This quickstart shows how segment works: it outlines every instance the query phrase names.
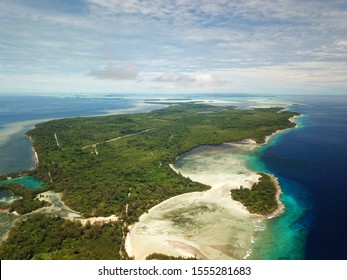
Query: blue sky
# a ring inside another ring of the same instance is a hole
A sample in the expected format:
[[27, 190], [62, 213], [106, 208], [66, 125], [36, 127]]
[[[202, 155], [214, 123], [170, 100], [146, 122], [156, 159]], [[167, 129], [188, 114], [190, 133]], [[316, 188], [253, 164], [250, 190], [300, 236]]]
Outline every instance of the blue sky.
[[146, 1], [135, 0], [0, 0], [0, 93], [197, 93], [263, 93], [286, 94], [347, 94], [347, 2], [343, 0], [180, 0], [173, 1], [157, 0]]

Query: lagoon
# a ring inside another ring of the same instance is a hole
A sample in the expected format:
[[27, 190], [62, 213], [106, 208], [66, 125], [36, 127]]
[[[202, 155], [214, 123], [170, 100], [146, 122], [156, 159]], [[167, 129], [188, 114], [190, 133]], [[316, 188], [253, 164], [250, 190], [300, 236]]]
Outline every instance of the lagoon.
[[[251, 168], [261, 171], [272, 173], [277, 177], [284, 192], [282, 199], [286, 205], [286, 210], [280, 217], [268, 221], [266, 225], [259, 224], [253, 245], [253, 252], [250, 258], [263, 259], [346, 259], [347, 255], [346, 218], [346, 202], [345, 171], [347, 155], [347, 144], [345, 140], [347, 135], [347, 98], [343, 96], [308, 96], [304, 97], [292, 96], [278, 98], [254, 97], [226, 95], [201, 95], [189, 97], [193, 99], [218, 100], [222, 103], [227, 102], [242, 108], [272, 106], [285, 106], [305, 115], [300, 121], [304, 127], [279, 135], [267, 146], [248, 156], [246, 162]], [[14, 135], [6, 126], [13, 127], [16, 122], [33, 119], [53, 118], [55, 108], [59, 108], [58, 104], [66, 104], [66, 100], [62, 98], [61, 102], [47, 107], [52, 114], [44, 116], [37, 111], [37, 115], [30, 113], [24, 114], [23, 108], [16, 108], [18, 116], [14, 114], [5, 116], [4, 112], [12, 109], [8, 102], [2, 102], [0, 110], [0, 174], [6, 174], [7, 161], [17, 154], [15, 144], [21, 143], [27, 152], [19, 155], [13, 162], [19, 166], [15, 171], [24, 170], [20, 165], [25, 160], [32, 162], [30, 141], [23, 137], [25, 130], [21, 129]], [[33, 98], [28, 108], [43, 107], [55, 100], [43, 97]], [[28, 104], [22, 101], [23, 97], [13, 97], [15, 104]], [[83, 105], [88, 103], [78, 104], [85, 108], [85, 112], [79, 111], [78, 114], [82, 115], [89, 110]], [[64, 117], [64, 111], [55, 116]], [[10, 139], [7, 134], [19, 136]], [[286, 102], [279, 102], [284, 98], [288, 98]], [[1, 138], [1, 134], [6, 133], [5, 138]], [[292, 103], [301, 104], [289, 107]], [[140, 102], [137, 100], [133, 99], [134, 103]], [[74, 115], [71, 109], [70, 116]]]
[[0, 185], [8, 184], [13, 183], [18, 183], [29, 189], [34, 190], [39, 189], [44, 187], [44, 183], [41, 181], [31, 176], [21, 176], [23, 177], [14, 178], [3, 181], [0, 182]]

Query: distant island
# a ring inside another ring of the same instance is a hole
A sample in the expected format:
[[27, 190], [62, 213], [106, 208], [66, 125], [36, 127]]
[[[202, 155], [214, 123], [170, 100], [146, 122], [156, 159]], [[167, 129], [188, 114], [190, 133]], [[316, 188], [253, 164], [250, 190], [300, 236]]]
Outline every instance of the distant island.
[[[12, 228], [8, 237], [0, 246], [0, 259], [129, 259], [125, 246], [125, 239], [131, 225], [137, 222], [141, 215], [165, 200], [185, 193], [207, 191], [210, 186], [195, 182], [173, 171], [170, 166], [181, 154], [201, 145], [216, 145], [228, 142], [251, 139], [257, 143], [264, 143], [267, 136], [284, 129], [296, 126], [289, 119], [299, 114], [293, 112], [285, 111], [281, 108], [260, 108], [249, 110], [239, 110], [233, 107], [217, 107], [205, 104], [180, 104], [147, 113], [108, 116], [75, 118], [55, 120], [40, 124], [26, 134], [32, 139], [37, 159], [37, 167], [21, 175], [32, 176], [44, 182], [44, 188], [40, 190], [28, 190], [17, 184], [2, 184], [0, 189], [6, 189], [23, 198], [7, 206], [2, 205], [3, 210], [27, 215]], [[254, 194], [248, 189], [233, 190], [229, 196], [242, 202], [250, 212], [268, 216], [279, 208], [279, 194], [275, 184], [267, 174], [261, 174], [262, 178], [255, 189], [263, 189]], [[73, 209], [75, 216], [62, 217], [40, 212], [40, 208], [48, 206], [55, 201], [48, 201], [39, 193], [44, 191], [63, 195], [60, 201], [69, 209]], [[96, 219], [111, 216], [116, 219]], [[82, 219], [89, 219], [87, 223], [82, 223]], [[9, 176], [1, 176], [4, 181]], [[10, 174], [13, 178], [19, 174]], [[160, 254], [152, 256], [166, 257]], [[270, 184], [270, 189], [265, 188]]]

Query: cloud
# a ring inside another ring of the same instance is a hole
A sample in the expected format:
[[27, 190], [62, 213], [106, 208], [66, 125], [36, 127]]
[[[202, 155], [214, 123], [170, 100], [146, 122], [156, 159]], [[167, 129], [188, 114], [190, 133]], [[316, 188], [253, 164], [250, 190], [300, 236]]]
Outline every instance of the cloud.
[[[347, 65], [347, 6], [344, 0], [276, 0], [177, 0], [173, 1], [113, 0], [1, 0], [0, 5], [0, 25], [7, 27], [0, 29], [0, 74], [6, 75], [9, 80], [18, 75], [25, 77], [34, 73], [33, 79], [39, 79], [39, 75], [56, 77], [51, 84], [51, 89], [46, 91], [56, 91], [62, 76], [76, 75], [85, 81], [78, 83], [82, 91], [88, 91], [94, 84], [96, 89], [108, 91], [114, 87], [118, 90], [141, 92], [147, 89], [166, 89], [171, 92], [227, 91], [248, 92], [265, 91], [270, 92], [273, 84], [277, 85], [275, 92], [289, 87], [304, 89], [319, 86], [325, 89], [323, 83], [338, 83], [343, 87], [347, 71], [346, 67], [335, 68], [340, 65]], [[13, 82], [13, 87], [23, 91], [18, 82]], [[6, 92], [5, 85], [0, 83], [0, 92]], [[26, 91], [35, 91], [34, 82], [32, 88]], [[115, 81], [123, 81], [115, 85]]]
[[210, 73], [203, 72], [201, 73], [190, 74], [174, 73], [164, 73], [152, 79], [151, 81], [157, 83], [164, 83], [171, 87], [200, 87], [204, 88], [219, 87], [231, 82], [227, 80], [222, 80], [215, 76]]
[[152, 79], [152, 81], [162, 83], [177, 83], [186, 84], [190, 83], [195, 82], [195, 79], [187, 75], [179, 73], [164, 73]]
[[227, 84], [232, 82], [229, 80], [222, 80], [216, 77], [209, 73], [200, 73], [195, 76], [196, 82], [198, 85], [208, 87], [219, 87]]
[[336, 22], [334, 19], [338, 18], [340, 20], [344, 18], [346, 6], [339, 0], [322, 1], [314, 0], [309, 1], [295, 0], [278, 0], [274, 2], [273, 0], [235, 0], [231, 1], [225, 0], [181, 0], [171, 1], [153, 0], [149, 1], [135, 0], [86, 0], [91, 10], [97, 11], [104, 15], [106, 13], [119, 15], [124, 14], [144, 17], [163, 22], [196, 22], [214, 24], [221, 26], [235, 21], [235, 18], [246, 20], [256, 21], [258, 23], [264, 22], [271, 23], [271, 21], [283, 21], [285, 24], [289, 20], [303, 23], [313, 19], [318, 23], [324, 20], [328, 20], [331, 25], [341, 25], [341, 22]]
[[131, 65], [128, 65], [124, 67], [118, 67], [109, 64], [105, 67], [100, 69], [95, 69], [93, 70], [89, 73], [86, 75], [95, 77], [97, 79], [101, 79], [120, 80], [135, 80], [138, 76], [138, 71], [135, 66]]

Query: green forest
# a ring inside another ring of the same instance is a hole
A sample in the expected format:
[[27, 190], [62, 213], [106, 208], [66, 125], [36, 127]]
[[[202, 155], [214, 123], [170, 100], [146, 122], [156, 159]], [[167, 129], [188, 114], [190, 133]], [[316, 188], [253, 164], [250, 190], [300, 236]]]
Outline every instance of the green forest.
[[18, 213], [22, 215], [28, 213], [45, 206], [48, 206], [48, 203], [40, 200], [36, 199], [37, 194], [42, 193], [42, 189], [38, 190], [31, 190], [26, 188], [20, 184], [16, 183], [11, 183], [0, 187], [0, 189], [4, 189], [10, 191], [21, 199], [16, 200], [9, 205], [4, 204], [0, 204], [0, 209], [4, 209], [8, 208], [10, 212], [16, 211]]
[[[169, 166], [181, 154], [195, 147], [206, 144], [219, 144], [225, 142], [252, 139], [259, 143], [264, 142], [266, 136], [278, 130], [295, 126], [287, 119], [298, 114], [277, 108], [244, 110], [239, 110], [232, 107], [217, 107], [204, 104], [181, 104], [146, 113], [93, 117], [86, 117], [55, 120], [40, 124], [26, 134], [32, 139], [39, 158], [39, 166], [35, 169], [26, 173], [45, 182], [45, 189], [63, 193], [63, 200], [67, 206], [79, 212], [86, 217], [116, 215], [127, 225], [132, 224], [153, 206], [171, 197], [188, 192], [208, 190], [209, 186], [194, 182], [175, 173]], [[66, 235], [70, 243], [63, 242], [56, 246], [45, 239], [63, 238], [62, 236], [48, 236], [44, 229], [37, 230], [37, 242], [27, 243], [32, 247], [31, 254], [19, 255], [18, 251], [22, 251], [24, 244], [19, 241], [23, 230], [37, 226], [38, 220], [28, 219], [17, 224], [9, 239], [1, 245], [0, 255], [1, 259], [12, 258], [54, 258], [58, 259], [81, 258], [89, 259], [102, 258], [120, 258], [119, 254], [112, 255], [102, 250], [99, 255], [82, 253], [88, 248], [89, 231], [78, 225], [80, 237], [75, 241]], [[97, 230], [102, 231], [95, 242], [104, 242], [105, 248], [110, 245], [104, 240], [106, 235], [119, 233], [119, 223], [114, 230], [109, 225], [99, 226]], [[52, 232], [59, 233], [59, 227], [63, 228], [71, 222], [48, 216], [49, 224], [58, 228]], [[112, 238], [113, 246], [120, 246], [122, 235]], [[21, 213], [36, 208], [40, 205], [29, 205]], [[72, 247], [81, 253], [75, 255]], [[18, 204], [15, 209], [21, 209]]]
[[6, 241], [3, 246], [0, 246], [0, 253], [1, 259], [19, 259], [23, 260], [32, 259], [106, 259], [120, 259], [120, 247], [122, 240], [122, 231], [120, 223], [115, 223], [81, 226], [79, 222], [74, 222], [58, 217], [42, 214], [34, 214], [19, 223], [13, 228], [9, 237]]
[[259, 173], [261, 176], [258, 182], [253, 185], [251, 189], [240, 187], [240, 189], [235, 189], [231, 190], [231, 197], [235, 200], [239, 201], [252, 213], [263, 215], [268, 215], [274, 212], [277, 208], [276, 196], [277, 190], [276, 185], [270, 176], [264, 173]]
[[146, 257], [146, 260], [197, 260], [196, 258], [190, 257], [178, 257], [170, 256], [158, 253], [152, 253]]

